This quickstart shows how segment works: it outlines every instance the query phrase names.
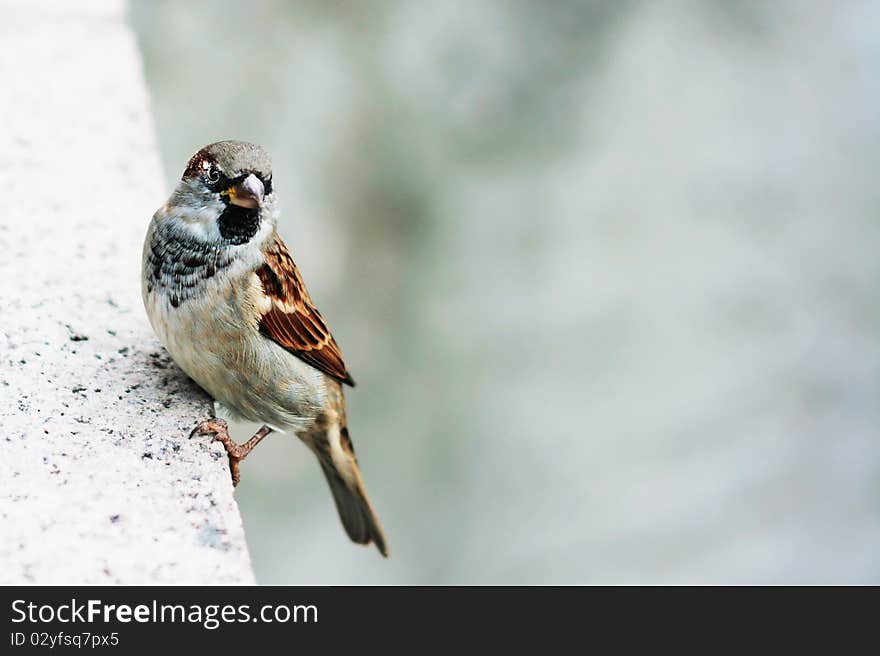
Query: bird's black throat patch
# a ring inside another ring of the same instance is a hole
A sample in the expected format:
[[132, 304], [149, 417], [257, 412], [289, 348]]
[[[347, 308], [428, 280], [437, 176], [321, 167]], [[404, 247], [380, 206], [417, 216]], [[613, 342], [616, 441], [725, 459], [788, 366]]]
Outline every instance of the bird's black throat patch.
[[261, 215], [260, 208], [247, 208], [229, 203], [218, 219], [220, 235], [232, 245], [245, 244], [256, 235], [259, 229]]

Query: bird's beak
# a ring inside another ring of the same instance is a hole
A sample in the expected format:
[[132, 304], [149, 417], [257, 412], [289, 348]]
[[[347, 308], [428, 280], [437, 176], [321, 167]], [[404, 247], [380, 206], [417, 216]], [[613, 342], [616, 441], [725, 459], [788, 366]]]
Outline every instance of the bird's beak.
[[223, 194], [228, 196], [229, 203], [247, 208], [256, 208], [262, 204], [264, 193], [264, 186], [260, 179], [254, 174], [249, 174], [244, 180], [239, 183], [228, 188]]

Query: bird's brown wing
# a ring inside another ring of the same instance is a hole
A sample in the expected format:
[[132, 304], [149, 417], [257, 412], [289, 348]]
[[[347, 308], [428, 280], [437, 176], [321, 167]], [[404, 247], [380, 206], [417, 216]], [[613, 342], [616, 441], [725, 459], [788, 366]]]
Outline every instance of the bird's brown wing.
[[321, 315], [309, 296], [299, 272], [286, 246], [277, 234], [264, 251], [265, 263], [256, 272], [268, 301], [267, 309], [261, 316], [259, 327], [262, 333], [299, 358], [340, 382], [353, 386], [354, 382], [346, 367], [340, 350]]

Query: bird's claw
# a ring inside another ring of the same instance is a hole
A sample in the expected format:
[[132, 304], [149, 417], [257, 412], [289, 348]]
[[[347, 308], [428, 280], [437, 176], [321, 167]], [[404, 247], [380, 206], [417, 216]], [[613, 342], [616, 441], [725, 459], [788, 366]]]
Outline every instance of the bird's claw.
[[242, 447], [234, 442], [229, 435], [227, 423], [221, 419], [210, 419], [202, 422], [193, 429], [189, 436], [189, 440], [196, 436], [209, 435], [213, 435], [212, 442], [220, 442], [224, 447], [228, 455], [230, 470], [233, 486], [237, 486], [240, 481], [239, 463], [246, 453], [244, 453]]
[[215, 439], [221, 435], [226, 435], [228, 440], [228, 425], [223, 419], [211, 419], [202, 422], [193, 429], [189, 435], [189, 440], [197, 436], [201, 436], [211, 434], [215, 435]]

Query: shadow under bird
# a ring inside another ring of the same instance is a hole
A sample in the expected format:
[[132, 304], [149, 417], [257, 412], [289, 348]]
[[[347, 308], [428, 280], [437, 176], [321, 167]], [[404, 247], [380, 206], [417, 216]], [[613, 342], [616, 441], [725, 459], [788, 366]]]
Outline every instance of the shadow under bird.
[[[276, 231], [279, 210], [272, 182], [271, 159], [261, 147], [241, 141], [223, 141], [205, 147], [190, 159], [182, 178], [165, 204], [154, 214], [145, 239], [142, 267], [142, 294], [148, 317], [161, 342], [178, 365], [215, 399], [215, 418], [200, 423], [190, 435], [213, 434], [228, 453], [233, 484], [240, 482], [239, 464], [265, 436], [274, 431], [295, 433], [315, 454], [329, 483], [343, 526], [354, 543], [374, 543], [383, 556], [389, 555], [384, 534], [366, 493], [347, 426], [343, 385], [354, 385], [337, 344], [308, 293], [288, 249]], [[240, 446], [231, 439], [222, 416], [262, 423], [260, 431]]]

